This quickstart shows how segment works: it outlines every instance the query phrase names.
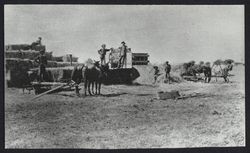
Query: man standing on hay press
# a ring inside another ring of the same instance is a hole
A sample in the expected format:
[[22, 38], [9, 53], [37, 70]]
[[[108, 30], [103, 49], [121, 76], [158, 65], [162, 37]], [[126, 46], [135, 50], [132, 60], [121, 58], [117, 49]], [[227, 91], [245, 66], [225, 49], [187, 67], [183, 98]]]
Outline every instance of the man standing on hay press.
[[167, 60], [165, 64], [165, 68], [166, 76], [165, 74], [166, 78], [166, 80], [170, 85], [170, 76], [171, 66]]
[[124, 41], [120, 43], [123, 45], [121, 46], [120, 57], [119, 62], [118, 65], [119, 63], [118, 68], [119, 68], [123, 67], [125, 63], [127, 52], [127, 46], [126, 46]]
[[35, 62], [39, 64], [39, 82], [44, 81], [44, 80], [46, 73], [47, 59], [47, 57], [45, 55], [45, 50], [42, 50], [41, 49], [40, 54], [35, 60]]
[[103, 47], [99, 50], [98, 51], [99, 55], [100, 53], [100, 57], [101, 65], [105, 65], [106, 64], [106, 60], [105, 55], [106, 57], [106, 52], [110, 51], [110, 49], [106, 49], [106, 45], [104, 44], [100, 46]]

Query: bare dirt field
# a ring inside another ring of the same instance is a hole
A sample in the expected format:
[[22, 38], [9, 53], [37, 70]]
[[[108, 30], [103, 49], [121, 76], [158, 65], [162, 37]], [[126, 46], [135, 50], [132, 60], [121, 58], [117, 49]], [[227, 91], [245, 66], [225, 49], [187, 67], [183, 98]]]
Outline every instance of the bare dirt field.
[[[211, 83], [207, 84], [199, 82], [186, 82], [171, 84], [129, 86], [123, 85], [116, 85], [104, 86], [102, 89], [103, 96], [76, 97], [74, 92], [63, 92], [55, 94], [46, 95], [39, 99], [31, 101], [35, 94], [23, 94], [20, 89], [8, 88], [5, 92], [5, 148], [94, 148], [98, 149], [115, 148], [165, 148], [188, 147], [216, 147], [239, 146], [245, 146], [245, 99], [244, 76], [244, 66], [237, 66], [232, 73], [236, 75], [230, 78], [231, 83], [224, 83], [221, 78], [216, 83], [213, 78]], [[160, 90], [172, 90], [177, 88], [181, 94], [187, 94], [199, 92], [200, 96], [177, 100], [156, 100], [156, 92]]]

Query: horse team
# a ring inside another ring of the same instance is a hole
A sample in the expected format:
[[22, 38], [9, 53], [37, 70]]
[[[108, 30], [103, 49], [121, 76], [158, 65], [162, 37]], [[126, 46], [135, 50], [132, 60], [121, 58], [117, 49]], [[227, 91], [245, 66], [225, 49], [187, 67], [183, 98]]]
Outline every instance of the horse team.
[[[103, 65], [100, 65], [99, 61], [95, 61], [93, 65], [91, 67], [83, 65], [80, 69], [76, 65], [72, 73], [71, 79], [78, 85], [75, 86], [76, 92], [76, 94], [79, 95], [79, 89], [78, 84], [80, 84], [83, 79], [84, 81], [84, 88], [85, 96], [87, 95], [87, 91], [89, 95], [93, 95], [95, 94], [100, 95], [101, 93], [101, 85], [106, 78], [107, 80], [109, 68], [108, 63]], [[95, 87], [95, 92], [94, 90]]]

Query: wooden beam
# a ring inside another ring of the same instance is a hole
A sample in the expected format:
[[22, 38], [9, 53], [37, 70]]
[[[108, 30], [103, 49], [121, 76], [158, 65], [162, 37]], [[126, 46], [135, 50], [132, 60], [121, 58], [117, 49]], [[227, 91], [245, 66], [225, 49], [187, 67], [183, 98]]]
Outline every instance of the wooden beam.
[[31, 82], [32, 85], [42, 85], [47, 86], [60, 85], [65, 85], [68, 83], [56, 82]]
[[61, 88], [69, 84], [64, 84], [66, 85], [61, 85], [52, 89], [42, 93], [38, 95], [31, 99], [32, 100], [34, 100], [44, 95], [56, 90]]

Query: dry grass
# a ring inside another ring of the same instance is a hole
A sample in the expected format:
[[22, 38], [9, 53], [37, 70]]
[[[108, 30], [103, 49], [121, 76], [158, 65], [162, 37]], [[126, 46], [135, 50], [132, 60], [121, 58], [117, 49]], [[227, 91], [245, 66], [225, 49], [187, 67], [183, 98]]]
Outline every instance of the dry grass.
[[[245, 146], [245, 112], [244, 67], [239, 67], [232, 72], [238, 75], [231, 78], [232, 83], [225, 84], [221, 78], [217, 83], [213, 81], [209, 84], [188, 82], [184, 82], [179, 84], [175, 83], [171, 85], [165, 84], [158, 86], [147, 85], [139, 86], [128, 86], [120, 85], [104, 86], [102, 90], [103, 96], [83, 97], [78, 97], [72, 92], [49, 95], [35, 101], [28, 101], [35, 95], [23, 94], [16, 89], [6, 89], [5, 98], [5, 142], [6, 148], [164, 148], [187, 147], [212, 147]], [[179, 100], [155, 100], [156, 92], [160, 90], [168, 90], [175, 89], [179, 90], [181, 94], [188, 94], [196, 92], [202, 93], [201, 96]]]

